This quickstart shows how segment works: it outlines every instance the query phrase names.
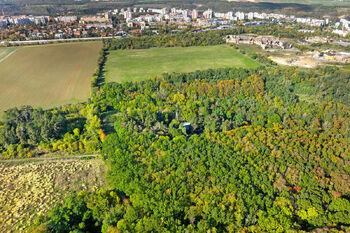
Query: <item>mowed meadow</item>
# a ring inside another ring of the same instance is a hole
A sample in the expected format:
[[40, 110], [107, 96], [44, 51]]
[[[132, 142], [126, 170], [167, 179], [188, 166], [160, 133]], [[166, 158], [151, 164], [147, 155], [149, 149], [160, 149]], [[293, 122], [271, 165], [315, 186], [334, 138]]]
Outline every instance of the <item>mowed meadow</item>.
[[189, 72], [199, 70], [233, 67], [251, 68], [259, 66], [260, 64], [254, 60], [238, 52], [233, 48], [226, 45], [220, 45], [216, 46], [196, 47], [153, 48], [149, 49], [125, 50], [119, 50], [111, 51], [107, 58], [105, 69], [106, 82], [111, 81], [122, 82], [136, 80], [142, 80], [165, 73], [178, 72]]
[[47, 108], [64, 104], [73, 103], [86, 100], [90, 94], [90, 85], [92, 76], [97, 64], [98, 54], [102, 46], [102, 42], [82, 42], [80, 43], [71, 43], [47, 45], [35, 46], [29, 46], [14, 48], [0, 48], [0, 113], [9, 108], [25, 105]]

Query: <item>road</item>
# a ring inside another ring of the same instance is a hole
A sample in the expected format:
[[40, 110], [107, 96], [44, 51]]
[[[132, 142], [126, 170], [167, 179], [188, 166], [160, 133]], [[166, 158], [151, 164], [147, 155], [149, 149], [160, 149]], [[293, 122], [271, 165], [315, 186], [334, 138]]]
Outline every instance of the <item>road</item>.
[[69, 159], [74, 159], [87, 158], [91, 158], [95, 157], [96, 158], [100, 156], [96, 154], [92, 154], [94, 155], [83, 155], [69, 156], [51, 157], [44, 157], [30, 158], [18, 159], [4, 160], [0, 160], [0, 163], [11, 163], [24, 162], [39, 161], [52, 160]]
[[0, 45], [4, 45], [7, 43], [10, 45], [22, 45], [41, 44], [55, 43], [64, 42], [73, 42], [86, 41], [90, 41], [99, 40], [117, 38], [115, 39], [121, 38], [120, 36], [117, 36], [113, 37], [97, 37], [79, 38], [61, 39], [57, 39], [41, 40], [37, 40], [19, 41], [2, 41], [1, 40]]

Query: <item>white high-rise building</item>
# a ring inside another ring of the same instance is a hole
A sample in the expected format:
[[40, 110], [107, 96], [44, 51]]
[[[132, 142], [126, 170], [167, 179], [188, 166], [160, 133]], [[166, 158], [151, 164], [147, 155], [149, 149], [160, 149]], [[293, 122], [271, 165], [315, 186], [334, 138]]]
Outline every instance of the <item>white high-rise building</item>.
[[213, 15], [213, 13], [212, 9], [208, 9], [207, 11], [203, 12], [203, 16], [207, 19], [212, 19]]
[[164, 15], [169, 13], [169, 9], [167, 8], [162, 8], [161, 10], [161, 14], [163, 14]]
[[195, 8], [193, 11], [192, 9], [192, 19], [197, 19], [198, 17], [198, 12]]
[[57, 16], [59, 17], [55, 17], [55, 21], [65, 22], [65, 23], [77, 21], [77, 16]]
[[248, 14], [248, 18], [249, 20], [253, 20], [254, 18], [254, 13], [253, 12], [249, 12]]
[[245, 15], [244, 12], [236, 12], [236, 14], [235, 14], [239, 21], [240, 20], [244, 20], [245, 19]]
[[345, 19], [341, 19], [340, 21], [340, 25], [344, 28], [349, 29], [350, 27], [350, 21], [349, 21]]
[[133, 12], [129, 11], [125, 11], [127, 12], [124, 12], [124, 18], [127, 19], [132, 19], [133, 17]]
[[226, 18], [230, 20], [234, 20], [234, 15], [232, 11], [230, 13], [229, 11], [226, 15]]

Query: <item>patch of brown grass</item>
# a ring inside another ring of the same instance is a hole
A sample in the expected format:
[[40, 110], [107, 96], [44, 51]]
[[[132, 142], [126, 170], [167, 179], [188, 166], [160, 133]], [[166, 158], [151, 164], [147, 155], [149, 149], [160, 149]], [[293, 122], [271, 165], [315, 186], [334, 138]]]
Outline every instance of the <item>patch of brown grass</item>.
[[104, 185], [105, 176], [104, 165], [100, 159], [92, 159], [88, 160], [78, 159], [70, 159], [68, 160], [53, 160], [38, 162], [29, 162], [22, 164], [0, 164], [0, 226], [1, 232], [24, 232], [26, 227], [30, 226], [36, 217], [47, 212], [50, 208], [63, 201], [66, 196], [73, 191], [92, 190]]

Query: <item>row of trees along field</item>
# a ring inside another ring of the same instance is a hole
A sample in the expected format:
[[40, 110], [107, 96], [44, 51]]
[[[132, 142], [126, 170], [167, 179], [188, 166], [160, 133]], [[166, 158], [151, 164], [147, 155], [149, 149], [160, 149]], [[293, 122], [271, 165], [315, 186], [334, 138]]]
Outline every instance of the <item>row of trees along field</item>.
[[[102, 155], [108, 168], [107, 180], [111, 190], [100, 190], [96, 192], [75, 194], [38, 221], [32, 228], [37, 231], [62, 232], [263, 232], [348, 232], [350, 228], [350, 149], [349, 138], [350, 128], [349, 95], [347, 91], [350, 75], [330, 68], [308, 71], [304, 71], [293, 68], [260, 67], [255, 69], [219, 69], [180, 74], [171, 74], [141, 82], [107, 83], [94, 93], [88, 104], [103, 123], [102, 128], [110, 134], [102, 139]], [[189, 127], [184, 127], [184, 123], [190, 123]]]

